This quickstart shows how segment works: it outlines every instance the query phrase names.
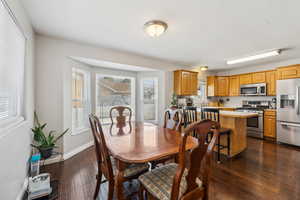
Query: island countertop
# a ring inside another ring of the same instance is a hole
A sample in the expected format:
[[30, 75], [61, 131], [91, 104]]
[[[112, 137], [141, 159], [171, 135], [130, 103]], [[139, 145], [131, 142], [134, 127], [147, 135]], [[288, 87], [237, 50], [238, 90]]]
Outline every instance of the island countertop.
[[247, 112], [231, 111], [220, 111], [220, 115], [223, 117], [227, 117], [242, 118], [249, 118], [258, 116], [258, 114], [256, 113]]
[[[258, 114], [257, 113], [249, 112], [234, 111], [224, 110], [220, 110], [220, 116], [225, 117], [242, 118], [249, 118], [258, 116]], [[197, 110], [200, 114], [201, 110], [200, 108], [199, 108]], [[216, 107], [204, 107], [207, 108], [218, 108]], [[219, 107], [220, 109], [225, 108], [229, 108], [227, 107]]]

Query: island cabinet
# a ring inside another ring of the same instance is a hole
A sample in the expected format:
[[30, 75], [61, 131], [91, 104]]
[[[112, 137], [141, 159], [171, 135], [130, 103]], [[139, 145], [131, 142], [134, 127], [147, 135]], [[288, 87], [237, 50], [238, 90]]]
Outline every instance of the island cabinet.
[[229, 96], [239, 96], [240, 92], [240, 80], [239, 76], [232, 76], [230, 77], [229, 78]]
[[240, 75], [240, 85], [251, 84], [252, 84], [252, 74], [244, 74]]
[[271, 70], [273, 71], [267, 71], [266, 73], [266, 77], [267, 91], [267, 95], [270, 96], [276, 96], [276, 86], [277, 74], [276, 70]]
[[174, 71], [174, 91], [176, 95], [181, 95], [185, 96], [192, 95], [197, 95], [198, 83], [198, 73], [193, 71], [183, 70], [176, 70], [178, 71]]
[[217, 77], [217, 96], [229, 96], [229, 77], [224, 76], [221, 76]]
[[298, 65], [292, 65], [284, 67], [280, 67], [277, 69], [278, 77], [279, 80], [286, 79], [300, 78], [300, 64], [296, 64]]
[[258, 83], [265, 83], [266, 81], [266, 76], [265, 72], [254, 72], [256, 73], [252, 73], [252, 82], [253, 84]]
[[271, 110], [265, 110], [264, 115], [264, 137], [267, 139], [276, 139], [276, 110]]

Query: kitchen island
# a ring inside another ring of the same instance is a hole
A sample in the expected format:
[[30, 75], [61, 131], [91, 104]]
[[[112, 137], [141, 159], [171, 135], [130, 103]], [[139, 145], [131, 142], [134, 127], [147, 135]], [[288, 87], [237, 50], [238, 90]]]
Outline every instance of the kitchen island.
[[[246, 150], [247, 146], [247, 118], [255, 117], [259, 115], [256, 113], [252, 113], [233, 111], [220, 111], [220, 121], [221, 127], [225, 128], [229, 128], [232, 130], [230, 138], [230, 147], [231, 145], [230, 153], [230, 157], [236, 156], [238, 154]], [[227, 136], [223, 136], [222, 135], [221, 140], [220, 144], [227, 145]], [[227, 155], [227, 149], [220, 150], [222, 154]]]
[[[256, 113], [247, 112], [235, 111], [230, 111], [230, 109], [226, 109], [220, 108], [218, 107], [220, 114], [220, 123], [222, 128], [228, 128], [232, 130], [230, 137], [230, 157], [233, 157], [246, 150], [247, 146], [247, 118], [256, 117], [259, 115]], [[225, 136], [227, 135], [221, 136], [221, 142], [220, 140], [221, 145], [227, 146], [227, 136]], [[227, 149], [222, 149], [220, 154], [223, 154], [227, 156]], [[201, 119], [201, 109], [199, 108], [197, 109], [198, 113], [198, 118]], [[218, 108], [216, 107], [205, 107], [208, 108]], [[214, 149], [217, 150], [217, 148]]]

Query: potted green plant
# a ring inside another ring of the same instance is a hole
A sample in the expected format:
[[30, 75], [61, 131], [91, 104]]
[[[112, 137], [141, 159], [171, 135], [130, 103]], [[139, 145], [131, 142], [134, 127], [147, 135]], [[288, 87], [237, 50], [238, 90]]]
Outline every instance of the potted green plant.
[[175, 109], [178, 108], [178, 102], [177, 95], [173, 93], [171, 100], [171, 103], [170, 107], [171, 109]]
[[32, 144], [32, 146], [38, 149], [40, 153], [42, 158], [46, 159], [52, 156], [53, 150], [56, 146], [55, 145], [57, 141], [61, 138], [67, 133], [69, 129], [67, 129], [62, 133], [55, 138], [54, 133], [56, 132], [52, 130], [47, 134], [44, 129], [47, 125], [46, 123], [42, 124], [40, 123], [36, 112], [34, 112], [34, 128], [32, 128], [33, 136], [33, 138], [35, 142], [35, 144]]

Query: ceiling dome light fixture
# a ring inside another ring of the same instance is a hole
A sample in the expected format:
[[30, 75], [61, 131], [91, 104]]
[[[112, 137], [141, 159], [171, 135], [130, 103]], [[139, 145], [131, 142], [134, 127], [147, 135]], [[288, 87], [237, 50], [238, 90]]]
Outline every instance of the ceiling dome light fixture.
[[162, 21], [157, 20], [153, 20], [148, 22], [144, 24], [144, 30], [149, 36], [153, 37], [157, 37], [161, 35], [166, 31], [168, 27], [167, 23], [166, 23]]
[[208, 66], [201, 66], [200, 69], [202, 71], [207, 71], [208, 70]]

